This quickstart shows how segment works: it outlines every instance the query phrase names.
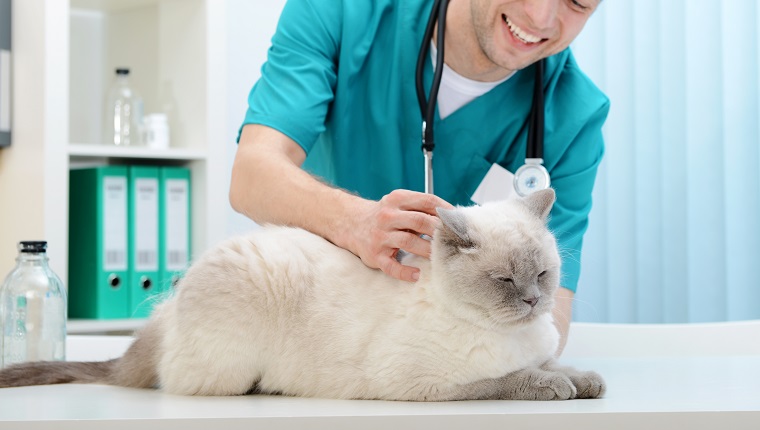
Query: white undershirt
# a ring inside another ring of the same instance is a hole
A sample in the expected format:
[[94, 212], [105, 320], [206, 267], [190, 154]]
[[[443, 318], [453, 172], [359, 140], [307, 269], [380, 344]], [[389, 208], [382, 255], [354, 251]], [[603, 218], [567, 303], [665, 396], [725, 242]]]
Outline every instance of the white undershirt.
[[[439, 115], [442, 120], [463, 106], [509, 79], [515, 72], [498, 81], [492, 82], [484, 82], [472, 80], [461, 75], [456, 72], [444, 63], [444, 68], [437, 100]], [[437, 52], [435, 44], [431, 41], [431, 59], [435, 67]]]

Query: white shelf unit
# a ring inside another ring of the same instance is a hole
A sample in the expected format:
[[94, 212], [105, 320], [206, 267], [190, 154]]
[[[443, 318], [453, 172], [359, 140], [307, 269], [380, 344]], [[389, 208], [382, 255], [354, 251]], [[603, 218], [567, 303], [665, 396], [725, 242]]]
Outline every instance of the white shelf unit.
[[[0, 273], [7, 273], [13, 268], [17, 241], [40, 239], [48, 240], [51, 267], [66, 283], [68, 260], [68, 233], [68, 172], [70, 168], [91, 165], [139, 163], [189, 166], [192, 177], [192, 251], [195, 256], [226, 235], [228, 169], [225, 157], [226, 91], [225, 0], [16, 0], [13, 4], [14, 75], [13, 140], [11, 147], [0, 152], [0, 207], [3, 211], [0, 226]], [[160, 111], [159, 93], [170, 90], [176, 110], [172, 125], [172, 148], [156, 151], [138, 147], [118, 148], [101, 144], [104, 101], [115, 67], [130, 67], [133, 86], [144, 99], [145, 113]], [[106, 332], [114, 330], [114, 322], [92, 322], [88, 330], [101, 324]], [[134, 327], [133, 322], [121, 324], [126, 331]]]
[[145, 159], [152, 160], [199, 161], [204, 161], [207, 157], [207, 152], [204, 150], [200, 150], [180, 148], [174, 148], [162, 150], [150, 149], [142, 147], [111, 147], [103, 145], [81, 144], [69, 144], [68, 151], [70, 160], [83, 159], [98, 159], [111, 158], [116, 159], [139, 160]]

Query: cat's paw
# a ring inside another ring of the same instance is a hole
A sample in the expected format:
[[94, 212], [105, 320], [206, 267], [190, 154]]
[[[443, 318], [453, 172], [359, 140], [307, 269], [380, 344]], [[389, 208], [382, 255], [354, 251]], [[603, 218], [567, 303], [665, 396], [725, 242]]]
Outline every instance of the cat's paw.
[[603, 397], [606, 390], [606, 385], [604, 379], [598, 373], [591, 371], [586, 371], [584, 372], [575, 372], [569, 375], [568, 375], [576, 389], [577, 393], [576, 398], [583, 399], [594, 399]]
[[550, 372], [543, 375], [537, 380], [535, 385], [536, 393], [536, 400], [566, 400], [575, 398], [577, 394], [577, 388], [569, 378], [561, 373], [557, 372]]
[[516, 400], [539, 400], [543, 401], [552, 400], [566, 400], [575, 398], [576, 394], [576, 388], [572, 381], [564, 374], [560, 372], [547, 371], [536, 369], [526, 369], [509, 375], [504, 379], [507, 381], [506, 398]]

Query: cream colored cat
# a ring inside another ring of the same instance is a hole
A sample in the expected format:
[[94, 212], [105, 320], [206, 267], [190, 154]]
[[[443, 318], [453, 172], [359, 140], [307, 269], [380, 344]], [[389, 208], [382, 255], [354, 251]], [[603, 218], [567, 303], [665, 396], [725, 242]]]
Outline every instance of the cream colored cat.
[[189, 395], [237, 395], [254, 392], [331, 398], [433, 401], [468, 399], [561, 399], [601, 397], [605, 386], [600, 375], [558, 366], [552, 358], [558, 344], [558, 334], [552, 321], [553, 294], [559, 284], [560, 262], [555, 241], [545, 222], [556, 195], [548, 189], [525, 199], [439, 211], [442, 224], [433, 238], [431, 260], [409, 255], [404, 263], [421, 268], [421, 278], [414, 284], [398, 281], [365, 266], [355, 255], [301, 229], [270, 226], [246, 236], [230, 239], [203, 255], [187, 272], [173, 297], [160, 306], [124, 356], [104, 363], [28, 363], [0, 371], [1, 387], [75, 382], [102, 383], [133, 387], [157, 387], [170, 393]]

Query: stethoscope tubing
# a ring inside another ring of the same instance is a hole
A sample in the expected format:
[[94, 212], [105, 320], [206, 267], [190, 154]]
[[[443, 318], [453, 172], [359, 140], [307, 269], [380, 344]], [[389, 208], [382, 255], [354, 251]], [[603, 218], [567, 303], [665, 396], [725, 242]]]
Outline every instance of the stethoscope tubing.
[[[423, 116], [423, 149], [432, 152], [434, 148], [433, 126], [436, 103], [444, 68], [444, 62], [445, 48], [444, 44], [447, 9], [449, 0], [435, 0], [430, 18], [428, 21], [417, 61], [415, 79], [418, 102]], [[424, 92], [424, 67], [430, 47], [430, 41], [434, 32], [436, 22], [439, 22], [437, 40], [438, 53], [429, 99]]]
[[[418, 100], [423, 117], [422, 126], [422, 148], [425, 168], [424, 188], [426, 194], [434, 194], [433, 165], [433, 151], [435, 146], [433, 128], [437, 98], [443, 73], [445, 48], [444, 43], [447, 10], [449, 0], [435, 0], [426, 28], [417, 61], [415, 79]], [[431, 86], [429, 99], [426, 100], [423, 81], [424, 67], [430, 44], [435, 28], [436, 21], [439, 23], [437, 39], [438, 51], [432, 86]]]
[[544, 74], [545, 60], [541, 58], [535, 65], [534, 89], [529, 124], [526, 154], [526, 159], [543, 159], [544, 126], [544, 116], [545, 110], [543, 92], [543, 78]]
[[[446, 18], [449, 0], [435, 0], [431, 11], [417, 59], [415, 77], [416, 93], [422, 118], [422, 148], [425, 167], [425, 193], [434, 194], [433, 185], [433, 152], [435, 147], [434, 134], [434, 128], [435, 110], [444, 68]], [[518, 173], [526, 167], [539, 168], [541, 176], [545, 176], [544, 184], [548, 187], [550, 179], [547, 171], [543, 166], [544, 131], [545, 127], [544, 117], [545, 109], [543, 83], [545, 60], [542, 59], [535, 63], [535, 73], [532, 106], [529, 114], [528, 139], [526, 150], [526, 164], [516, 172], [515, 185], [521, 180]], [[437, 47], [437, 57], [429, 97], [426, 97], [424, 90], [424, 69], [436, 24], [438, 22]], [[516, 186], [517, 193], [523, 196], [520, 187]]]

